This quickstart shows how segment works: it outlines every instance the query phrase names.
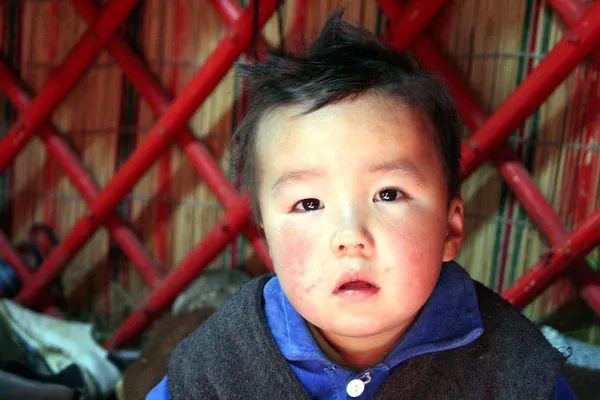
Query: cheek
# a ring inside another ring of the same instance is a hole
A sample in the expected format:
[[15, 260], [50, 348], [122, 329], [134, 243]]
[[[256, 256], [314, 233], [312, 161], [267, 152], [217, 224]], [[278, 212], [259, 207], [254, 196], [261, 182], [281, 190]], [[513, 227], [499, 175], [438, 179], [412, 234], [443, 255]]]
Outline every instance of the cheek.
[[441, 266], [444, 244], [442, 232], [445, 226], [440, 218], [419, 216], [399, 224], [389, 225], [389, 236], [390, 240], [387, 245], [388, 251], [385, 272], [399, 274], [398, 278], [404, 280], [407, 285], [415, 285], [421, 282], [428, 287], [436, 278]]
[[295, 225], [287, 224], [280, 229], [276, 238], [274, 239], [275, 245], [272, 251], [274, 257], [277, 261], [278, 267], [287, 274], [291, 274], [295, 276], [304, 276], [306, 273], [307, 261], [310, 257], [314, 249], [314, 245], [309, 233], [299, 229]]
[[285, 286], [296, 295], [304, 295], [308, 294], [321, 282], [322, 278], [320, 274], [319, 268], [314, 268], [319, 264], [315, 257], [319, 238], [304, 225], [289, 222], [282, 224], [276, 236], [270, 243], [271, 251], [277, 273], [283, 285]]

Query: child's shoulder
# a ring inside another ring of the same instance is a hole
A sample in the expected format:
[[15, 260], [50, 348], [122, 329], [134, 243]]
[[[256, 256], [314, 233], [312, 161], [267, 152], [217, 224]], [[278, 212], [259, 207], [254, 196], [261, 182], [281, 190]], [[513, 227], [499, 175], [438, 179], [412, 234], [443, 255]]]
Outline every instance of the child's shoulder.
[[398, 388], [412, 387], [416, 398], [513, 398], [544, 399], [549, 398], [554, 388], [556, 379], [565, 361], [564, 356], [551, 346], [537, 327], [519, 311], [500, 296], [477, 281], [473, 281], [475, 288], [478, 306], [484, 332], [472, 342], [465, 339], [468, 343], [446, 351], [432, 352], [413, 358], [393, 373], [382, 387], [381, 392], [386, 394], [383, 398], [393, 398]]
[[505, 335], [518, 332], [521, 335], [526, 334], [526, 339], [538, 341], [543, 339], [543, 343], [547, 343], [540, 329], [528, 318], [519, 310], [498, 294], [476, 280], [473, 280], [479, 305], [479, 309], [485, 329], [494, 333]]
[[254, 279], [242, 285], [230, 299], [225, 302], [221, 308], [210, 316], [206, 321], [177, 345], [171, 357], [181, 356], [187, 358], [191, 356], [208, 357], [210, 353], [215, 347], [229, 345], [231, 340], [240, 335], [242, 329], [248, 330], [259, 329], [262, 323], [262, 289], [266, 283], [270, 279], [270, 275], [265, 275]]
[[[479, 282], [474, 281], [478, 299], [480, 313], [484, 328], [484, 344], [486, 356], [497, 362], [507, 363], [514, 366], [512, 373], [518, 374], [519, 370], [530, 375], [536, 371], [540, 373], [545, 373], [545, 371], [560, 370], [565, 362], [565, 356], [550, 344], [544, 336], [539, 327], [535, 324], [519, 310], [499, 295]], [[536, 367], [543, 364], [547, 368], [543, 370]]]
[[[199, 327], [176, 346], [169, 359], [167, 369], [170, 391], [179, 393], [178, 398], [216, 398], [215, 393], [222, 397], [228, 398], [227, 393], [241, 393], [265, 389], [266, 382], [260, 377], [281, 375], [281, 371], [285, 371], [287, 364], [278, 352], [276, 345], [269, 331], [263, 311], [263, 287], [273, 275], [265, 275], [254, 279], [244, 285], [216, 312]], [[283, 380], [290, 380], [289, 387], [295, 387], [289, 376], [283, 375]]]

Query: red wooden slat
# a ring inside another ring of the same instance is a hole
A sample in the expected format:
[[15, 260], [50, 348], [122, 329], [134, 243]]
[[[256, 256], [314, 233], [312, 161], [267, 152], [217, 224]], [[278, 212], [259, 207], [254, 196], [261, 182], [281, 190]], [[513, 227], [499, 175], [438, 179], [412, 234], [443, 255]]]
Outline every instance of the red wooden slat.
[[462, 150], [462, 178], [465, 179], [508, 139], [513, 130], [543, 102], [554, 90], [591, 51], [600, 41], [600, 2], [597, 2], [583, 18], [568, 32], [563, 37], [532, 72], [503, 103], [481, 128], [464, 143]]
[[134, 7], [138, 0], [112, 0], [98, 19], [86, 32], [70, 52], [61, 66], [56, 70], [53, 78], [49, 80], [36, 97], [9, 130], [0, 142], [0, 174], [4, 171], [29, 141], [40, 126], [76, 84], [110, 38], [122, 23]]
[[[221, 169], [202, 141], [197, 140], [189, 128], [185, 125], [176, 138], [179, 146], [220, 202], [227, 208], [239, 206], [239, 194], [223, 174]], [[170, 106], [170, 97], [147, 67], [122, 39], [116, 36], [108, 43], [107, 48], [110, 53], [120, 65], [126, 75], [157, 115], [161, 116]], [[268, 268], [272, 270], [272, 265], [267, 247], [261, 234], [253, 224], [248, 224], [244, 227], [243, 232], [259, 257]], [[99, 15], [99, 11], [90, 0], [71, 0], [76, 9], [90, 24]]]
[[[48, 122], [44, 122], [39, 131], [39, 135], [50, 154], [65, 171], [72, 182], [88, 203], [94, 200], [100, 191], [93, 179], [88, 175], [84, 166], [63, 138]], [[145, 280], [152, 287], [156, 286], [162, 278], [158, 268], [152, 259], [146, 252], [136, 236], [118, 214], [114, 213], [106, 220], [106, 225], [110, 233], [121, 247]], [[31, 100], [15, 75], [0, 61], [0, 91], [4, 92], [16, 108], [24, 111], [29, 105]]]
[[[177, 98], [160, 118], [154, 128], [148, 133], [147, 137], [117, 172], [107, 186], [92, 203], [84, 216], [77, 221], [74, 227], [63, 239], [35, 274], [33, 279], [24, 286], [16, 297], [17, 301], [24, 305], [31, 305], [42, 291], [46, 289], [61, 272], [65, 265], [86, 242], [148, 169], [177, 136], [198, 107], [215, 88], [244, 49], [250, 45], [253, 29], [253, 10], [247, 9], [236, 24], [238, 34], [225, 36], [221, 42]], [[273, 12], [277, 4], [276, 0], [261, 1], [258, 23], [261, 28]]]
[[[589, 9], [590, 2], [586, 0], [546, 0], [546, 3], [552, 7], [555, 12], [557, 12], [567, 25], [571, 27], [575, 26], [586, 13]], [[600, 65], [600, 50], [597, 46], [591, 55], [591, 57], [596, 63]]]
[[598, 209], [584, 222], [577, 226], [575, 230], [568, 234], [563, 242], [557, 246], [553, 246], [547, 257], [540, 260], [536, 265], [531, 268], [508, 289], [503, 294], [504, 297], [518, 307], [523, 307], [532, 301], [565, 270], [566, 270], [575, 259], [584, 255], [591, 251], [594, 247], [600, 243], [600, 209]]

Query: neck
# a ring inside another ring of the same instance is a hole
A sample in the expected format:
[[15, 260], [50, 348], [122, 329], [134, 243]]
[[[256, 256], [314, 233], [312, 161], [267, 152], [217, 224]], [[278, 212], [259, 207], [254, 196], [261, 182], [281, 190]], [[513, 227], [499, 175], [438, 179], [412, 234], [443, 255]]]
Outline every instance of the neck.
[[321, 334], [327, 341], [343, 358], [350, 365], [355, 368], [362, 369], [370, 367], [380, 362], [383, 358], [394, 346], [406, 330], [407, 326], [405, 326], [400, 329], [382, 333], [374, 336], [363, 338], [350, 337], [342, 336], [319, 330]]

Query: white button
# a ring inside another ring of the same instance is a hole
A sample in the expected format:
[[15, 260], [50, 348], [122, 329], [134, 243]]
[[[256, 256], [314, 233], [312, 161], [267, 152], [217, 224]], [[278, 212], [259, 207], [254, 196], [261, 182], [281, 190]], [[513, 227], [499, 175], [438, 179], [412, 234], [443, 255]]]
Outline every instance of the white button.
[[347, 394], [351, 397], [357, 397], [361, 395], [364, 391], [365, 387], [365, 383], [361, 380], [359, 379], [355, 379], [351, 381], [350, 381], [347, 386]]

